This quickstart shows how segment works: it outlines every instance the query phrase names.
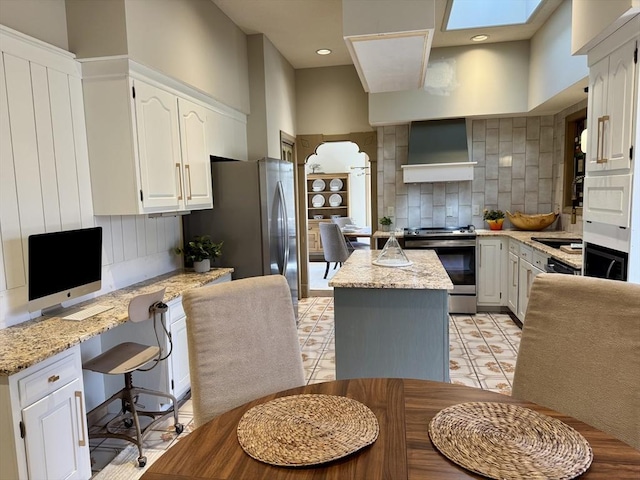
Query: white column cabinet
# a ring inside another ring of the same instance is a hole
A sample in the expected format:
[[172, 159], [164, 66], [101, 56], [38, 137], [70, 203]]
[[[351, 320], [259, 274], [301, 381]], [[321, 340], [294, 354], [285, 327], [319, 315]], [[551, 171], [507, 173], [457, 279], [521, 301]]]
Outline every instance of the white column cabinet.
[[[83, 84], [94, 207], [95, 215], [132, 215], [212, 208], [212, 189], [209, 158], [212, 153], [212, 124], [216, 114], [202, 99], [189, 96], [192, 92], [187, 87], [125, 59], [100, 59], [83, 61]], [[183, 87], [188, 93], [181, 91], [177, 87]]]
[[637, 40], [626, 41], [626, 43], [590, 67], [589, 83], [588, 142], [586, 170], [590, 172], [606, 172], [612, 170], [629, 169], [631, 162], [631, 150], [633, 131], [636, 65], [634, 60]]
[[477, 247], [478, 251], [477, 302], [478, 306], [500, 306], [505, 304], [506, 298], [505, 291], [506, 289], [505, 274], [507, 266], [507, 255], [506, 240], [499, 238], [479, 238]]
[[2, 478], [29, 479], [35, 480], [60, 478], [78, 480], [85, 480], [91, 477], [89, 446], [85, 412], [81, 359], [79, 346], [75, 346], [59, 354], [9, 377], [0, 377], [0, 417], [3, 427], [0, 431]]

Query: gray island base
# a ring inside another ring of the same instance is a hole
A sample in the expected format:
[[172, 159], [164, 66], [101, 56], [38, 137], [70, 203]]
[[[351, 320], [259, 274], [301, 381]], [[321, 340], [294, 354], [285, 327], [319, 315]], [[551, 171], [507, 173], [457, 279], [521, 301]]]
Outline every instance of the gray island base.
[[379, 377], [396, 377], [424, 379], [449, 382], [448, 291], [454, 287], [436, 254], [430, 250], [417, 250], [405, 251], [406, 256], [413, 264], [406, 267], [385, 267], [372, 265], [380, 251], [356, 250], [329, 283], [334, 289], [336, 372], [336, 379]]

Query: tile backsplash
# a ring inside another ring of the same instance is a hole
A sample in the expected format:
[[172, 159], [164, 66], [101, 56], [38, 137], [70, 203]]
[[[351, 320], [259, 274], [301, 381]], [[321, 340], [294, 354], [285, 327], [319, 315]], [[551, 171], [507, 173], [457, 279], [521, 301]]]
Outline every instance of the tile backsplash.
[[[472, 160], [476, 162], [473, 181], [403, 184], [401, 166], [407, 163], [409, 128], [408, 124], [378, 127], [378, 216], [390, 215], [389, 207], [393, 207], [394, 227], [399, 228], [410, 226], [456, 226], [472, 224], [479, 228], [487, 228], [481, 216], [483, 208], [525, 212], [529, 214], [561, 211], [564, 140], [564, 120], [567, 114], [580, 108], [572, 108], [554, 115], [472, 120], [472, 126], [470, 149]], [[569, 215], [554, 224], [550, 229], [567, 228]], [[480, 213], [473, 215], [475, 205]], [[579, 104], [575, 107], [585, 108]]]

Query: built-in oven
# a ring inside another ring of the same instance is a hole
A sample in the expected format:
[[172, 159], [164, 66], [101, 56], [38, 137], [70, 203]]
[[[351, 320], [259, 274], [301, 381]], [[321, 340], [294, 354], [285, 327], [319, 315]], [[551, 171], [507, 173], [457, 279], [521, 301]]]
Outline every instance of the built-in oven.
[[404, 244], [406, 249], [430, 249], [435, 251], [449, 276], [454, 286], [449, 296], [449, 313], [476, 313], [477, 309], [476, 298], [476, 245], [475, 232], [464, 227], [460, 229], [405, 229]]
[[608, 279], [625, 281], [627, 280], [628, 260], [628, 254], [626, 253], [590, 243], [586, 243], [584, 253], [584, 275], [588, 276]]

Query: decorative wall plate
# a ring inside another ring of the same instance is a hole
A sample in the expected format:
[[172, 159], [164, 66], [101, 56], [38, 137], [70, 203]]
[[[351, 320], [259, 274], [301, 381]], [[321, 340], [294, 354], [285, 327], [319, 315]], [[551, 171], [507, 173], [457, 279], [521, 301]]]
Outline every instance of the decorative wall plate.
[[313, 181], [312, 186], [312, 190], [315, 192], [324, 191], [326, 187], [325, 181], [321, 179], [317, 179]]
[[329, 202], [330, 206], [340, 206], [342, 203], [342, 199], [341, 195], [337, 194], [332, 194], [329, 198]]
[[312, 203], [313, 207], [320, 207], [324, 206], [325, 202], [325, 199], [323, 195], [317, 194], [318, 195], [314, 195], [312, 199]]
[[342, 180], [338, 178], [335, 178], [330, 181], [330, 191], [339, 191], [343, 188], [343, 184]]

